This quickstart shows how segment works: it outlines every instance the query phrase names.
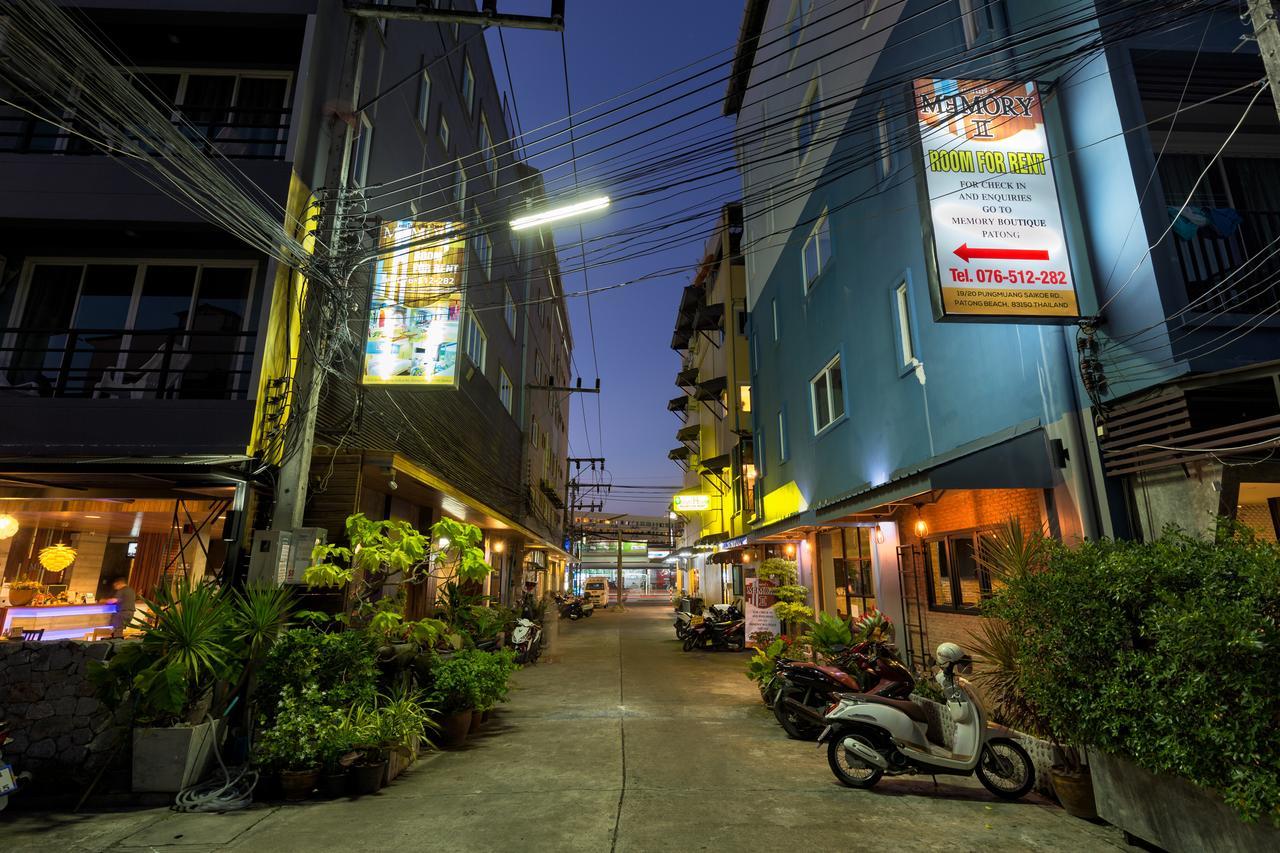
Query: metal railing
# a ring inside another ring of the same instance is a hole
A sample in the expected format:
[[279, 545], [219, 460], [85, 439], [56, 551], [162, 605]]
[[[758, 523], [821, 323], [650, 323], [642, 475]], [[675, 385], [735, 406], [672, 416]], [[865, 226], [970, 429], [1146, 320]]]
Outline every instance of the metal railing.
[[[173, 123], [190, 140], [207, 153], [217, 152], [229, 158], [248, 159], [283, 159], [291, 117], [290, 109], [252, 109], [233, 106], [200, 107], [175, 107]], [[91, 124], [69, 118], [59, 127], [7, 107], [0, 109], [0, 152], [76, 155], [101, 154], [102, 150], [85, 139], [101, 138], [102, 134]]]
[[[1198, 314], [1219, 312], [1254, 313], [1265, 310], [1280, 298], [1280, 252], [1269, 258], [1268, 244], [1280, 237], [1280, 211], [1254, 211], [1237, 210], [1243, 221], [1230, 237], [1222, 236], [1209, 227], [1201, 227], [1192, 239], [1170, 237], [1184, 279], [1189, 300], [1195, 302]], [[1259, 259], [1249, 260], [1254, 253], [1259, 253]]]
[[113, 399], [248, 399], [257, 335], [256, 331], [236, 331], [0, 328], [0, 399], [14, 396]]

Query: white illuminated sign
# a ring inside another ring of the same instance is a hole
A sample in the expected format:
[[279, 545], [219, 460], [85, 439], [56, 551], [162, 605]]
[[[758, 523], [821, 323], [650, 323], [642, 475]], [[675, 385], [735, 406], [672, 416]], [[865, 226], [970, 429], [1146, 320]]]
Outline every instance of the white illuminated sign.
[[1040, 320], [1060, 321], [1080, 316], [1038, 92], [1033, 82], [924, 79], [915, 81], [914, 95], [931, 216], [936, 269], [933, 291], [937, 319]]
[[705, 494], [676, 494], [673, 499], [674, 507], [676, 511], [704, 511], [710, 509], [710, 496]]

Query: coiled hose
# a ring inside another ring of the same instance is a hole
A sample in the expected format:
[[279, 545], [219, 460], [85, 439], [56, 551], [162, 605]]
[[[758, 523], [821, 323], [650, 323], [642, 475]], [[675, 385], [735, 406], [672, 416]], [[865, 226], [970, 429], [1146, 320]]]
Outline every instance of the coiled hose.
[[[194, 785], [178, 793], [172, 809], [181, 812], [228, 812], [247, 808], [253, 802], [253, 793], [259, 778], [258, 772], [246, 764], [229, 769], [222, 758], [218, 744], [217, 731], [215, 725], [213, 747], [222, 777]], [[213, 722], [212, 716], [206, 716], [208, 722]]]

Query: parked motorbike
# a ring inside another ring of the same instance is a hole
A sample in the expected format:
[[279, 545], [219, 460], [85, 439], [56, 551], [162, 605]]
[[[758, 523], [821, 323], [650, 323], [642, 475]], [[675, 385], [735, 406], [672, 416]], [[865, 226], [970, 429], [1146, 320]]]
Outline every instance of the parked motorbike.
[[590, 616], [594, 608], [592, 604], [581, 597], [558, 594], [555, 597], [559, 610], [560, 618], [573, 621]]
[[536, 663], [540, 655], [542, 634], [540, 626], [536, 623], [526, 618], [518, 618], [511, 635], [511, 643], [516, 655], [516, 662], [523, 665]]
[[683, 642], [683, 650], [687, 652], [697, 648], [705, 650], [727, 650], [731, 648], [740, 651], [746, 649], [745, 620], [740, 611], [731, 605], [710, 609], [700, 624], [691, 624], [685, 635]]
[[946, 699], [947, 708], [957, 727], [951, 748], [927, 739], [928, 718], [921, 707], [911, 702], [872, 694], [846, 694], [830, 707], [824, 717], [827, 724], [818, 741], [827, 745], [828, 761], [834, 775], [844, 786], [872, 788], [884, 775], [923, 774], [975, 775], [988, 790], [1004, 799], [1019, 799], [1034, 787], [1034, 766], [1025, 749], [1001, 728], [988, 726], [986, 708], [966, 680], [955, 675], [955, 669], [964, 657], [964, 651], [954, 643], [943, 643], [937, 649], [936, 658], [943, 667], [936, 677]]
[[3, 746], [10, 738], [6, 722], [0, 720], [0, 811], [4, 810], [8, 804], [9, 796], [28, 784], [33, 776], [28, 772], [15, 772], [12, 767], [3, 760]]
[[677, 640], [683, 640], [690, 626], [701, 621], [704, 605], [702, 598], [685, 596], [681, 598], [675, 607], [675, 616], [674, 627]]
[[844, 693], [865, 693], [906, 700], [915, 688], [915, 678], [899, 658], [894, 647], [887, 643], [865, 642], [840, 651], [830, 665], [783, 658], [775, 662], [772, 699], [770, 705], [778, 722], [791, 738], [811, 740], [817, 737], [824, 727], [823, 712]]

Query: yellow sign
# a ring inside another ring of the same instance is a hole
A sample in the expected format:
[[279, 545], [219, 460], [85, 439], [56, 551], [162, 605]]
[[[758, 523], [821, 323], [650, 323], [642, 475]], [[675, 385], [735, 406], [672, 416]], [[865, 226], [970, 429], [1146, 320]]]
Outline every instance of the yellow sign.
[[673, 497], [673, 504], [676, 511], [690, 512], [705, 511], [710, 508], [710, 496], [706, 494], [678, 494]]
[[430, 386], [453, 386], [456, 381], [457, 355], [462, 298], [461, 277], [465, 245], [458, 223], [401, 221], [384, 224], [379, 240], [382, 248], [404, 247], [378, 259], [370, 310], [363, 379], [366, 384]]

